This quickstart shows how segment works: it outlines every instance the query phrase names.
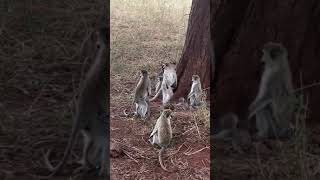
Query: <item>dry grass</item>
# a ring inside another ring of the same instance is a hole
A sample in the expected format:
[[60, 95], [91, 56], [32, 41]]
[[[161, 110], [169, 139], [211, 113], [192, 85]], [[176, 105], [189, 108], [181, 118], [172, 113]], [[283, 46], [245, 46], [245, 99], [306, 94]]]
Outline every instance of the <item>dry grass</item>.
[[[167, 152], [165, 163], [169, 169], [177, 169], [172, 173], [167, 173], [161, 170], [157, 158], [157, 150], [148, 143], [147, 139], [156, 121], [160, 114], [161, 104], [157, 102], [151, 102], [151, 119], [145, 123], [134, 121], [119, 117], [124, 108], [129, 108], [132, 96], [132, 92], [137, 82], [137, 71], [142, 68], [147, 69], [152, 76], [159, 72], [161, 63], [166, 62], [178, 62], [182, 52], [187, 26], [188, 15], [191, 7], [191, 0], [177, 0], [173, 1], [163, 0], [116, 0], [111, 2], [111, 130], [111, 139], [121, 144], [126, 147], [125, 156], [111, 159], [111, 173], [119, 179], [131, 178], [142, 179], [175, 179], [179, 178], [188, 179], [193, 179], [196, 177], [203, 179], [209, 179], [209, 151], [208, 138], [209, 130], [205, 126], [205, 122], [209, 121], [208, 110], [205, 106], [193, 112], [176, 110], [175, 117], [172, 121], [173, 131], [173, 141]], [[195, 168], [197, 166], [203, 167], [201, 169]], [[197, 113], [193, 119], [194, 112]]]
[[84, 63], [83, 59], [74, 58], [81, 46], [82, 41], [85, 35], [92, 30], [102, 14], [102, 8], [106, 2], [101, 0], [86, 1], [82, 0], [76, 1], [72, 0], [60, 1], [23, 1], [14, 0], [8, 1], [8, 6], [3, 8], [0, 14], [0, 41], [1, 45], [0, 52], [0, 101], [1, 105], [0, 110], [1, 126], [3, 130], [0, 134], [0, 143], [2, 147], [0, 158], [0, 179], [5, 179], [10, 177], [14, 179], [31, 179], [25, 176], [37, 174], [44, 174], [49, 172], [43, 166], [42, 151], [54, 147], [53, 159], [60, 159], [67, 141], [72, 122], [72, 99], [81, 78], [81, 71]]
[[[261, 142], [253, 142], [245, 152], [240, 154], [230, 150], [231, 144], [215, 143], [215, 154], [217, 154], [212, 161], [212, 165], [215, 173], [222, 177], [231, 179], [236, 178], [240, 179], [244, 178], [251, 179], [260, 179], [264, 180], [279, 179], [320, 179], [320, 157], [319, 155], [320, 149], [318, 144], [320, 135], [319, 131], [319, 127], [306, 126], [306, 121], [308, 114], [308, 97], [302, 90], [298, 95], [298, 107], [295, 113], [294, 132], [293, 136], [287, 140], [268, 140]], [[302, 82], [299, 89], [304, 89]]]
[[187, 25], [188, 13], [191, 4], [191, 0], [182, 1], [182, 0], [173, 1], [157, 0], [142, 0], [136, 1], [120, 0], [111, 1], [111, 18], [110, 22], [111, 28], [111, 77], [113, 85], [118, 84], [112, 80], [117, 80], [117, 78], [124, 78], [129, 77], [128, 80], [132, 82], [132, 77], [136, 77], [136, 72], [141, 68], [145, 68], [151, 72], [155, 72], [159, 69], [158, 65], [162, 62], [178, 61], [182, 51]]

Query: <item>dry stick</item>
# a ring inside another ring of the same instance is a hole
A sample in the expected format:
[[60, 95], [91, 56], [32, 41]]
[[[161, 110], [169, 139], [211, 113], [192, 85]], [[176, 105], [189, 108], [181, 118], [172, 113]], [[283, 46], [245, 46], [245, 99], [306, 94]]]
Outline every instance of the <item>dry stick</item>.
[[33, 109], [34, 104], [40, 99], [43, 93], [46, 86], [47, 86], [47, 82], [46, 84], [44, 84], [39, 93], [33, 101], [29, 107], [26, 113], [27, 113], [27, 115], [28, 117]]
[[182, 153], [188, 156], [193, 155], [202, 151], [205, 149], [209, 149], [210, 148], [206, 146], [206, 147], [203, 148], [194, 152], [190, 153], [183, 152], [185, 153]]
[[295, 89], [294, 92], [295, 93], [309, 88], [320, 85], [320, 82], [316, 82], [318, 83], [314, 83], [300, 88]]
[[182, 145], [181, 144], [177, 151], [173, 153], [168, 155], [168, 157], [172, 156], [178, 153], [183, 145], [185, 145], [185, 141]]
[[189, 129], [184, 132], [180, 135], [177, 137], [179, 137], [183, 135], [184, 135], [195, 128], [196, 127], [193, 127]]
[[193, 114], [193, 116], [197, 130], [198, 134], [200, 139], [202, 139], [200, 133], [196, 120], [195, 116]]
[[138, 163], [138, 160], [134, 159], [135, 158], [131, 157], [127, 151], [123, 150], [124, 154], [125, 154], [131, 159], [137, 163]]

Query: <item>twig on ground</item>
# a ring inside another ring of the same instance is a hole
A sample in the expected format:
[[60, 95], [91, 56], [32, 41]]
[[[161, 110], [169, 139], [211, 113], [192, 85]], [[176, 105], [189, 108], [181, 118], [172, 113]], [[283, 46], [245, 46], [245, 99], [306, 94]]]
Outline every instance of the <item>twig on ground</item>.
[[210, 148], [206, 146], [206, 147], [203, 148], [194, 152], [190, 153], [184, 152], [183, 154], [187, 155], [188, 156], [193, 155], [200, 152], [205, 149], [209, 149]]

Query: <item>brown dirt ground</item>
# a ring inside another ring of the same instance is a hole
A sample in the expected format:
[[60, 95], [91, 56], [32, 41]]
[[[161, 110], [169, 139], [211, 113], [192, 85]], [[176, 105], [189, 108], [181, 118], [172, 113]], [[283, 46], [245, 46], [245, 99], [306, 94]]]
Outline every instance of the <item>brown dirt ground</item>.
[[[173, 133], [173, 140], [170, 146], [165, 153], [164, 163], [168, 170], [174, 172], [166, 172], [162, 170], [158, 160], [158, 155], [159, 149], [155, 148], [148, 142], [148, 138], [155, 123], [160, 114], [157, 110], [161, 107], [161, 102], [151, 102], [151, 118], [145, 123], [141, 120], [131, 120], [120, 116], [123, 112], [123, 108], [111, 107], [111, 143], [116, 143], [125, 153], [118, 154], [110, 160], [110, 169], [113, 179], [209, 179], [210, 173], [210, 154], [208, 130], [206, 130], [203, 124], [198, 124], [200, 134], [199, 135], [191, 118], [192, 112], [188, 112], [183, 110], [175, 110], [175, 116], [172, 121]], [[197, 151], [198, 150], [202, 150], [194, 154], [189, 154]], [[177, 153], [170, 156], [170, 154], [174, 153], [177, 152]], [[127, 106], [123, 106], [121, 107], [130, 108]]]
[[[139, 69], [147, 69], [151, 76], [158, 72], [161, 63], [166, 62], [178, 62], [180, 56], [182, 51], [184, 42], [188, 16], [186, 16], [190, 10], [191, 1], [130, 1], [116, 0], [111, 3], [111, 40], [111, 126], [111, 141], [114, 146], [112, 147], [112, 157], [110, 161], [110, 169], [113, 179], [209, 179], [210, 172], [209, 167], [210, 161], [209, 136], [209, 129], [204, 124], [198, 123], [199, 133], [195, 127], [193, 116], [194, 112], [180, 110], [176, 110], [175, 119], [172, 120], [174, 137], [170, 148], [166, 151], [164, 160], [167, 168], [174, 172], [166, 172], [162, 170], [158, 161], [158, 154], [159, 150], [146, 141], [156, 121], [159, 116], [160, 102], [151, 102], [151, 119], [145, 123], [140, 120], [133, 120], [119, 116], [123, 113], [124, 108], [128, 109], [131, 103], [132, 93], [137, 82], [137, 73]], [[190, 152], [195, 152], [205, 147], [201, 152], [190, 155], [183, 154]], [[178, 150], [177, 154], [170, 156], [170, 154]]]

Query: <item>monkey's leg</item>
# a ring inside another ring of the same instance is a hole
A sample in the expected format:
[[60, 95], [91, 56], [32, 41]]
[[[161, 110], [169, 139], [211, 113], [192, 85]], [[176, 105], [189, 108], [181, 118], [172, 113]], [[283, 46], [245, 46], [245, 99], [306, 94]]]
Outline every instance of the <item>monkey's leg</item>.
[[191, 106], [195, 106], [195, 98], [196, 97], [192, 96], [190, 98], [190, 104]]
[[136, 104], [135, 111], [133, 115], [134, 120], [135, 119], [139, 116], [139, 111], [138, 113], [139, 108], [139, 104], [138, 103], [134, 103]]
[[158, 145], [159, 143], [159, 139], [157, 133], [152, 136], [152, 140], [150, 141], [152, 145], [156, 145], [154, 144]]
[[150, 117], [150, 102], [148, 97], [146, 101], [147, 105], [147, 119], [151, 118]]
[[258, 131], [257, 135], [259, 139], [261, 139], [268, 138], [269, 134], [270, 122], [271, 124], [272, 119], [271, 112], [267, 109], [263, 109], [258, 112], [257, 111], [256, 118], [256, 126]]
[[93, 143], [92, 137], [88, 131], [84, 130], [81, 131], [81, 132], [83, 136], [84, 140], [82, 159], [80, 161], [82, 165], [73, 172], [74, 173], [78, 173], [82, 171], [86, 172], [87, 171], [89, 170], [89, 160], [88, 158], [89, 154], [89, 150], [92, 149]]

